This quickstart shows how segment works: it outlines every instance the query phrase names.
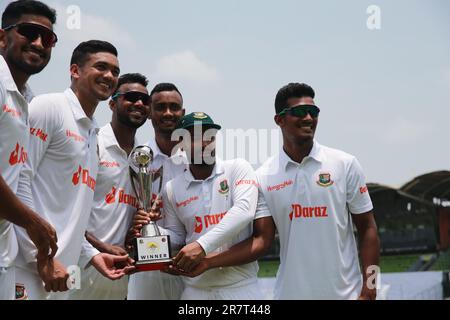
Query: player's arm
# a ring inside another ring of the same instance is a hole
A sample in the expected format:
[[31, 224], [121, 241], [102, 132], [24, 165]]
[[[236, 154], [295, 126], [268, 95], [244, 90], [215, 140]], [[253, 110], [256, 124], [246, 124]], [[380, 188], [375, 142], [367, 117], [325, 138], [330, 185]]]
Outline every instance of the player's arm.
[[104, 242], [100, 240], [96, 237], [90, 232], [86, 231], [85, 233], [85, 237], [88, 242], [95, 248], [100, 252], [107, 253], [114, 255], [127, 255], [127, 251], [123, 247], [109, 244]]
[[239, 163], [235, 168], [232, 174], [233, 178], [230, 194], [233, 200], [233, 205], [228, 211], [221, 221], [214, 228], [203, 235], [196, 241], [185, 246], [177, 255], [174, 259], [174, 263], [180, 268], [189, 272], [207, 255], [234, 237], [244, 228], [254, 220], [258, 194], [256, 174], [250, 164], [243, 160], [235, 160]]
[[[38, 249], [39, 253], [46, 256], [49, 255], [52, 257], [56, 254], [57, 248], [57, 237], [54, 228], [32, 210], [21, 202], [13, 192], [0, 174], [0, 218], [6, 219], [14, 224], [23, 228]], [[6, 90], [0, 82], [0, 106], [6, 105]], [[3, 109], [0, 109], [0, 115], [2, 117]]]
[[195, 277], [210, 269], [221, 267], [226, 267], [246, 264], [254, 261], [266, 254], [270, 248], [274, 238], [275, 232], [275, 227], [272, 216], [256, 219], [253, 224], [253, 233], [251, 237], [233, 246], [227, 250], [219, 253], [215, 252], [208, 254], [189, 274], [172, 266], [165, 270], [169, 273], [191, 277]]
[[348, 208], [351, 213], [352, 220], [356, 227], [358, 233], [360, 260], [362, 269], [363, 283], [360, 294], [359, 299], [369, 299], [371, 300], [376, 298], [376, 283], [377, 275], [374, 276], [373, 269], [378, 270], [380, 244], [378, 236], [377, 228], [373, 212], [373, 207], [366, 184], [362, 168], [356, 158], [353, 158], [349, 165], [347, 173], [347, 202]]
[[[370, 266], [379, 266], [379, 259], [380, 245], [377, 228], [373, 213], [371, 211], [363, 214], [352, 214], [352, 219], [356, 227], [358, 235], [360, 256], [363, 279], [363, 287], [360, 295], [360, 299], [365, 299], [374, 300], [376, 297], [376, 277], [373, 277], [373, 272], [378, 272]], [[368, 278], [372, 276], [372, 278]]]

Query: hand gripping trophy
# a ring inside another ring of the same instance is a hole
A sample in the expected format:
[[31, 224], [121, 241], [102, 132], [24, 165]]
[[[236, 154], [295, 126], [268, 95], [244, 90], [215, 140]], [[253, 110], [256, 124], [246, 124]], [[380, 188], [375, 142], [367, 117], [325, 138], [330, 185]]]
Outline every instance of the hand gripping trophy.
[[[160, 195], [162, 184], [163, 166], [156, 171], [150, 169], [153, 161], [153, 152], [150, 147], [144, 145], [135, 147], [131, 153], [129, 158], [130, 174], [132, 186], [137, 197], [140, 208], [147, 212], [155, 209], [157, 200], [162, 196]], [[141, 271], [160, 270], [171, 264], [170, 240], [168, 235], [161, 235], [158, 227], [154, 221], [152, 221], [141, 229], [141, 237], [133, 239], [134, 249], [134, 258], [136, 262], [136, 270]], [[158, 194], [152, 206], [153, 184], [158, 179]]]

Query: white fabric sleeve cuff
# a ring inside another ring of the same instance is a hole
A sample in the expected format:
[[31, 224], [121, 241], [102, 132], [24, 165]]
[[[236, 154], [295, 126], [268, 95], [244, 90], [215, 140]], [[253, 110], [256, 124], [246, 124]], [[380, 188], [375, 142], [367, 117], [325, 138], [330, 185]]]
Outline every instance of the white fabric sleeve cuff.
[[90, 262], [94, 256], [100, 254], [100, 251], [98, 250], [94, 247], [85, 239], [83, 241], [82, 248], [79, 260], [79, 264], [82, 268], [86, 268], [89, 266]]

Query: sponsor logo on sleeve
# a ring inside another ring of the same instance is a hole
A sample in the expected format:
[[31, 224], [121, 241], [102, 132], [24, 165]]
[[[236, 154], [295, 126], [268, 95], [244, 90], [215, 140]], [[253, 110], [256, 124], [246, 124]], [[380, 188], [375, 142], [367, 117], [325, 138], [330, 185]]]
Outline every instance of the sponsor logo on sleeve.
[[367, 193], [368, 191], [368, 187], [365, 185], [361, 187], [360, 188], [359, 190], [361, 194]]
[[43, 129], [37, 128], [30, 128], [30, 132], [31, 136], [37, 137], [38, 138], [45, 142], [47, 141], [48, 134], [43, 131]]

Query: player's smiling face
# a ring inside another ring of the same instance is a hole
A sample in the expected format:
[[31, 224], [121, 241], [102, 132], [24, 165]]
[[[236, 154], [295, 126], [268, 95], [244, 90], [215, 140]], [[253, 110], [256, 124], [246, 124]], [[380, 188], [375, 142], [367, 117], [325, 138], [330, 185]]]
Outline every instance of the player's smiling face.
[[[288, 113], [282, 116], [276, 116], [276, 122], [281, 128], [284, 134], [288, 137], [294, 140], [302, 143], [308, 141], [313, 140], [317, 126], [318, 122], [318, 117], [314, 118], [308, 112], [305, 117], [298, 117], [294, 115]], [[288, 99], [286, 107], [291, 107], [301, 105], [315, 105], [313, 98], [309, 97], [302, 97], [300, 98], [294, 97]]]
[[[137, 129], [145, 123], [148, 117], [150, 108], [147, 101], [138, 100], [134, 102], [127, 100], [126, 95], [120, 95], [113, 101], [112, 101], [110, 105], [116, 119], [123, 124], [129, 127]], [[140, 92], [148, 96], [148, 91], [145, 86], [139, 83], [125, 83], [118, 88], [118, 92], [122, 94], [128, 92]], [[146, 102], [147, 104], [143, 103]]]
[[160, 132], [171, 134], [175, 130], [177, 122], [184, 116], [185, 112], [182, 106], [183, 102], [180, 94], [176, 91], [161, 91], [153, 94], [152, 98], [149, 118], [151, 119], [153, 127]]
[[119, 63], [116, 56], [107, 52], [97, 52], [99, 53], [89, 54], [87, 59], [82, 66], [76, 66], [75, 71], [72, 71], [72, 76], [77, 79], [77, 86], [80, 90], [87, 91], [88, 96], [89, 96], [96, 100], [101, 101], [107, 100], [113, 93], [118, 83], [118, 79], [120, 72]]
[[[17, 27], [3, 32], [0, 43], [1, 48], [5, 53], [5, 57], [10, 67], [29, 75], [38, 73], [46, 67], [51, 57], [52, 47], [46, 48], [43, 46], [41, 37], [39, 37], [33, 41], [31, 41], [19, 33]], [[29, 14], [25, 14], [14, 24], [28, 23], [40, 26], [49, 30], [53, 31], [53, 26], [49, 19], [42, 16]]]

